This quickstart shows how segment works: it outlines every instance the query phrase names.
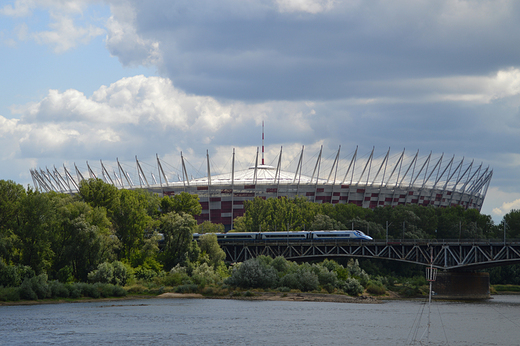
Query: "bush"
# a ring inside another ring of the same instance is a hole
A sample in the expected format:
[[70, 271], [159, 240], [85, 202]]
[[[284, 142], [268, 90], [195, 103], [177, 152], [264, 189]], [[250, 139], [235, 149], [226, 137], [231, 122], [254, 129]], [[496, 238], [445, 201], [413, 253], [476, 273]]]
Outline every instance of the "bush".
[[16, 287], [20, 286], [25, 279], [29, 279], [35, 276], [35, 272], [31, 267], [22, 265], [5, 265], [0, 259], [0, 285], [7, 287]]
[[291, 273], [284, 276], [280, 279], [280, 285], [287, 287], [291, 289], [296, 289], [300, 290], [304, 292], [310, 291], [318, 289], [319, 283], [318, 276], [312, 272], [309, 268], [299, 267], [295, 273]]
[[225, 280], [226, 284], [236, 287], [246, 288], [275, 288], [278, 280], [277, 271], [273, 267], [266, 265], [262, 265], [260, 261], [256, 259], [247, 260], [237, 267], [235, 267], [231, 276]]
[[221, 279], [219, 275], [214, 271], [213, 267], [208, 265], [207, 263], [204, 263], [199, 266], [193, 270], [192, 277], [193, 281], [199, 285], [214, 284], [218, 283]]
[[192, 279], [184, 272], [185, 273], [178, 272], [174, 272], [170, 271], [170, 273], [169, 273], [164, 276], [160, 276], [156, 277], [153, 281], [155, 285], [160, 285], [174, 287], [172, 286], [177, 286], [183, 284], [189, 284], [193, 283]]
[[135, 278], [138, 279], [146, 281], [150, 281], [151, 280], [157, 276], [157, 273], [153, 270], [140, 266], [135, 269], [134, 274]]
[[312, 266], [312, 272], [316, 274], [318, 278], [319, 284], [325, 287], [326, 286], [330, 286], [334, 288], [338, 287], [339, 281], [336, 272], [332, 271], [330, 271], [327, 267], [320, 265], [316, 265], [316, 264]]
[[357, 296], [363, 293], [364, 289], [363, 287], [357, 279], [353, 278], [347, 278], [343, 286], [343, 291], [352, 296]]
[[300, 290], [304, 292], [310, 291], [318, 289], [319, 283], [318, 276], [312, 272], [307, 270], [303, 270], [303, 268], [301, 268], [297, 273], [298, 279], [300, 282], [300, 286], [301, 286]]
[[127, 267], [120, 261], [115, 261], [111, 263], [109, 262], [104, 262], [99, 265], [97, 269], [89, 273], [88, 276], [89, 281], [96, 283], [109, 283], [117, 285], [125, 285], [129, 275]]
[[58, 271], [57, 275], [59, 282], [66, 283], [72, 282], [74, 280], [73, 271], [72, 267], [68, 266], [65, 266]]
[[0, 287], [0, 301], [18, 301], [20, 300], [20, 296], [19, 289], [18, 287]]
[[198, 292], [198, 285], [194, 284], [188, 284], [186, 285], [181, 285], [176, 287], [175, 292], [178, 293], [194, 293]]
[[51, 297], [54, 298], [68, 298], [70, 294], [68, 287], [64, 283], [57, 281], [52, 281], [49, 283], [49, 287], [51, 292]]
[[382, 295], [386, 293], [386, 290], [382, 283], [375, 281], [370, 281], [367, 286], [367, 292], [371, 294], [378, 295]]
[[269, 264], [280, 274], [286, 273], [289, 269], [290, 268], [290, 264], [288, 262], [284, 257], [280, 256], [277, 257]]
[[35, 300], [47, 298], [51, 297], [51, 292], [49, 286], [47, 282], [47, 274], [41, 274], [30, 279], [26, 278], [20, 287], [20, 298], [30, 300]]

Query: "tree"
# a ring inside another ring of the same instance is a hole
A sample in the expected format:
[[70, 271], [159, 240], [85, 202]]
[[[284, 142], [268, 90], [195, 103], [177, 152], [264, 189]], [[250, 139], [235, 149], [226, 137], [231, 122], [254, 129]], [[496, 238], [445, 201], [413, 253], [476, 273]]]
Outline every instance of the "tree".
[[317, 214], [319, 215], [316, 215], [314, 220], [310, 227], [311, 230], [341, 230], [346, 228], [344, 225], [337, 221], [326, 215], [321, 214]]
[[147, 227], [151, 227], [152, 218], [147, 214], [147, 198], [143, 195], [136, 191], [130, 190], [120, 190], [119, 202], [113, 210], [112, 217], [112, 222], [117, 236], [121, 243], [121, 250], [119, 254], [119, 259], [131, 259], [132, 256], [138, 255], [139, 250], [143, 244], [143, 236]]
[[163, 197], [160, 201], [160, 206], [162, 214], [167, 214], [171, 212], [181, 213], [185, 213], [193, 216], [201, 214], [202, 208], [200, 204], [198, 195], [194, 195], [184, 192], [182, 192], [179, 194], [171, 197], [167, 196]]
[[18, 215], [21, 200], [25, 197], [26, 193], [22, 186], [11, 181], [0, 180], [0, 259], [3, 258], [7, 261], [11, 260], [13, 254], [12, 252], [15, 240], [13, 229], [16, 225], [17, 213]]
[[159, 230], [164, 236], [164, 246], [159, 258], [167, 269], [168, 271], [177, 264], [188, 261], [190, 256], [191, 247], [193, 242], [193, 233], [195, 233], [197, 225], [196, 221], [191, 215], [183, 213], [179, 214], [172, 212], [161, 216]]
[[64, 268], [70, 267], [70, 272], [78, 281], [86, 281], [88, 273], [93, 270], [101, 263], [107, 260], [113, 259], [114, 249], [118, 244], [110, 228], [110, 222], [106, 216], [106, 212], [104, 208], [93, 208], [84, 202], [78, 201], [66, 200], [58, 209], [58, 225], [56, 232], [55, 240], [53, 244], [53, 251], [56, 255], [53, 265], [55, 272], [59, 272], [64, 270]]
[[504, 215], [502, 223], [500, 225], [501, 230], [503, 230], [504, 225], [504, 221], [506, 224], [506, 234], [507, 238], [519, 238], [520, 236], [520, 210], [518, 209], [514, 209], [505, 215]]
[[209, 256], [210, 264], [215, 268], [222, 262], [223, 262], [226, 257], [225, 253], [220, 247], [217, 240], [217, 235], [209, 233], [200, 237], [199, 242], [199, 247], [202, 253]]
[[205, 221], [198, 225], [198, 233], [222, 233], [226, 230], [223, 224], [219, 224], [213, 223], [209, 221]]
[[107, 211], [107, 215], [111, 218], [114, 211], [118, 203], [119, 195], [119, 190], [115, 186], [106, 183], [99, 179], [91, 179], [87, 180], [83, 180], [80, 184], [79, 189], [79, 195], [83, 201], [94, 207], [104, 207]]
[[55, 204], [60, 196], [55, 193], [41, 193], [30, 190], [21, 200], [19, 211], [17, 218], [17, 225], [13, 231], [17, 237], [17, 244], [19, 263], [30, 266], [37, 274], [41, 274], [51, 268], [54, 253], [52, 250], [52, 244], [57, 224]]

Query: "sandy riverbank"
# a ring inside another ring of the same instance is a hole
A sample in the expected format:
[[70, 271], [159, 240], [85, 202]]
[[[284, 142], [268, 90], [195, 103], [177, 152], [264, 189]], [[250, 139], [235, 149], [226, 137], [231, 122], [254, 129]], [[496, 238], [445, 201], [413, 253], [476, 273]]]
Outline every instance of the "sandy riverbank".
[[311, 293], [299, 293], [263, 292], [254, 292], [254, 294], [249, 296], [242, 295], [238, 296], [234, 295], [216, 296], [204, 296], [199, 294], [164, 293], [156, 297], [158, 298], [194, 298], [217, 299], [251, 300], [270, 301], [300, 301], [323, 302], [350, 303], [381, 303], [380, 299], [370, 296], [365, 296], [353, 297], [345, 295], [333, 294]]
[[116, 298], [100, 298], [96, 299], [92, 298], [68, 299], [50, 299], [4, 302], [0, 302], [0, 306], [27, 305], [54, 304], [72, 303], [93, 302], [114, 302], [126, 300], [151, 299], [155, 298], [166, 299], [225, 299], [242, 300], [275, 301], [299, 301], [322, 302], [349, 303], [379, 303], [383, 300], [397, 298], [388, 296], [380, 297], [375, 297], [364, 295], [357, 297], [353, 297], [345, 295], [317, 293], [296, 293], [290, 292], [286, 293], [278, 292], [254, 292], [254, 295], [244, 295], [206, 296], [195, 293], [174, 293], [169, 292], [158, 295], [128, 295], [124, 297]]

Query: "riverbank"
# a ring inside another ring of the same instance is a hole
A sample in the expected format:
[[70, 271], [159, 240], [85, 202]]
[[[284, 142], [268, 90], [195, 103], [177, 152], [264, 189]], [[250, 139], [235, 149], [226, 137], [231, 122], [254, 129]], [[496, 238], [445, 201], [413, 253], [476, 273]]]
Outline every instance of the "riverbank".
[[204, 295], [197, 293], [179, 293], [167, 292], [157, 295], [128, 295], [124, 297], [97, 298], [59, 299], [50, 299], [30, 300], [14, 301], [10, 302], [0, 301], [0, 306], [34, 305], [49, 304], [79, 303], [86, 302], [113, 302], [129, 300], [148, 299], [156, 298], [165, 299], [220, 299], [243, 300], [274, 301], [295, 301], [349, 303], [367, 303], [374, 304], [381, 303], [382, 300], [393, 299], [401, 299], [396, 294], [377, 297], [368, 295], [363, 295], [356, 297], [346, 295], [321, 293], [286, 292], [243, 292], [240, 294], [235, 293], [228, 295]]
[[362, 295], [358, 297], [354, 297], [345, 295], [335, 294], [289, 292], [285, 293], [279, 292], [252, 292], [254, 293], [238, 295], [234, 294], [222, 296], [204, 296], [199, 294], [164, 293], [157, 296], [157, 298], [167, 299], [170, 298], [194, 298], [217, 299], [249, 300], [272, 301], [299, 301], [322, 302], [351, 303], [380, 303], [382, 300], [372, 296]]

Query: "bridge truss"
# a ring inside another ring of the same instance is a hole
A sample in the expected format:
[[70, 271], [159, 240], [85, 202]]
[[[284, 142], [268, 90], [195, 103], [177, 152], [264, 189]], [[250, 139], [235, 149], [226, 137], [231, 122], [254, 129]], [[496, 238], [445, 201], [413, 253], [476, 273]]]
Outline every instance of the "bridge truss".
[[370, 258], [392, 260], [429, 266], [433, 263], [433, 267], [446, 270], [475, 270], [498, 266], [520, 263], [520, 242], [478, 241], [451, 241], [447, 242], [415, 241], [389, 242], [384, 241], [364, 242], [331, 241], [327, 242], [305, 242], [239, 242], [219, 244], [227, 256], [226, 260], [236, 263], [262, 255], [273, 257], [282, 256], [289, 260], [305, 260], [346, 257]]

